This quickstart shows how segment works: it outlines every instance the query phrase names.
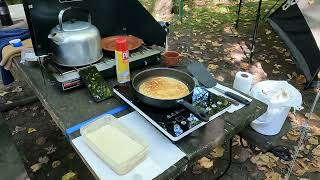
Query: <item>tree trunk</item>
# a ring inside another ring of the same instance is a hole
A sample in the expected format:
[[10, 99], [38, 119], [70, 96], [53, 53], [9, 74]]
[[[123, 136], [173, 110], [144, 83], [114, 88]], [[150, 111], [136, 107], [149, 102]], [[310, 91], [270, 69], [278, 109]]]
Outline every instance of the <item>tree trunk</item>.
[[153, 11], [153, 13], [154, 17], [158, 20], [166, 21], [170, 21], [173, 16], [172, 12], [173, 6], [173, 0], [155, 0]]

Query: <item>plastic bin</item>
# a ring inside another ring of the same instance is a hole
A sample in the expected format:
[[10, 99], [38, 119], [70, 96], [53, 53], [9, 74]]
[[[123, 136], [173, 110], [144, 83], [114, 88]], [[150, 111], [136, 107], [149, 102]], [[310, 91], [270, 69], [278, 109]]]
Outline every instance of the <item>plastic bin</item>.
[[136, 135], [123, 125], [114, 117], [110, 115], [106, 115], [85, 126], [80, 129], [80, 133], [83, 137], [87, 145], [103, 160], [107, 163], [109, 167], [119, 175], [123, 175], [127, 173], [134, 168], [141, 162], [145, 159], [148, 153], [148, 145], [141, 138]]

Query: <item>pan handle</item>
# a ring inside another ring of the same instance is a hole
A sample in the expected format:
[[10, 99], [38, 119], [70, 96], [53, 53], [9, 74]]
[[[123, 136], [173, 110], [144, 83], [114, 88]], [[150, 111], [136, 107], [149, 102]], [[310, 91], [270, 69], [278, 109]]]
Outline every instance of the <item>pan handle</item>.
[[177, 104], [178, 102], [181, 106], [182, 105], [193, 113], [197, 118], [203, 122], [208, 122], [209, 120], [208, 116], [203, 112], [200, 110], [199, 110], [193, 106], [188, 102], [182, 99], [181, 100], [177, 100]]

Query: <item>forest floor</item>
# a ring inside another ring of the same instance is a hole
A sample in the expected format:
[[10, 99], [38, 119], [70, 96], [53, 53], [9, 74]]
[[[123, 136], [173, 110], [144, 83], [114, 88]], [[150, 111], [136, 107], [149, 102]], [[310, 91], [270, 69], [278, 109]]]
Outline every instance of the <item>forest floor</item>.
[[[257, 68], [259, 72], [264, 71], [267, 75], [264, 79], [277, 80], [286, 80], [300, 91], [303, 97], [304, 110], [295, 114], [290, 114], [288, 120], [294, 128], [279, 140], [287, 144], [292, 148], [296, 146], [301, 133], [300, 128], [306, 114], [310, 109], [317, 90], [313, 89], [303, 90], [305, 80], [283, 43], [273, 31], [267, 21], [262, 20], [259, 28], [253, 61], [262, 65], [248, 65], [247, 53], [250, 46], [257, 6], [257, 0], [245, 1], [241, 15], [239, 28], [234, 29], [234, 22], [236, 18], [237, 4], [216, 4], [211, 1], [199, 0], [192, 2], [188, 1], [184, 6], [185, 14], [182, 20], [174, 18], [170, 27], [169, 40], [169, 49], [179, 51], [188, 59], [194, 59], [205, 64], [214, 76], [219, 80], [231, 85], [237, 71], [252, 71]], [[30, 179], [59, 179], [66, 174], [73, 176], [73, 172], [77, 178], [87, 180], [94, 178], [91, 174], [64, 136], [52, 121], [50, 116], [39, 101], [25, 106], [18, 107], [3, 114], [26, 169]], [[233, 144], [233, 162], [230, 169], [222, 179], [283, 179], [288, 169], [288, 162], [281, 161], [270, 153], [254, 153], [250, 149], [241, 147], [236, 137]], [[304, 178], [311, 179], [320, 179], [320, 148], [319, 144], [320, 128], [320, 107], [319, 102], [311, 120], [308, 133], [293, 169], [292, 179]], [[227, 154], [223, 147], [214, 150], [211, 154], [197, 163], [184, 174], [180, 179], [214, 179], [227, 165]], [[0, 86], [0, 104], [30, 96], [34, 93], [17, 73], [16, 76], [17, 81], [8, 87]], [[276, 0], [263, 1], [263, 16]], [[140, 0], [150, 11], [153, 3], [149, 0]]]

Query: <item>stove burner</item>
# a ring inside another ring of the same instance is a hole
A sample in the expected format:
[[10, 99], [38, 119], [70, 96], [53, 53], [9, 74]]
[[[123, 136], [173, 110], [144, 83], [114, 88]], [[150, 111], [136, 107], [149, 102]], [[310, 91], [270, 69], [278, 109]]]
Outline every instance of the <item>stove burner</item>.
[[[76, 67], [66, 67], [55, 64], [50, 58], [47, 58], [44, 63], [43, 67], [44, 67], [47, 73], [51, 74], [58, 83], [60, 83], [63, 90], [71, 89], [82, 85], [78, 72], [82, 69], [88, 66]], [[161, 47], [155, 46], [147, 47], [149, 46], [142, 46], [134, 50], [130, 51], [130, 59], [129, 57], [130, 65], [130, 69], [138, 69], [151, 64], [160, 63], [160, 54], [163, 49]], [[104, 52], [104, 57], [99, 61], [93, 64], [99, 70], [103, 77], [107, 79], [116, 75], [115, 71], [115, 67], [114, 52]]]
[[[125, 101], [136, 110], [164, 134], [174, 141], [178, 140], [189, 134], [207, 123], [199, 120], [187, 109], [182, 106], [178, 106], [173, 109], [161, 110], [148, 105], [146, 105], [136, 99], [131, 91], [131, 85], [132, 84], [128, 83], [123, 85], [118, 85], [114, 87], [114, 91], [119, 97]], [[192, 105], [202, 109], [207, 113], [211, 120], [215, 119], [215, 118], [224, 113], [231, 104], [228, 100], [223, 97], [214, 94], [210, 92], [206, 89], [202, 87], [196, 87], [194, 90], [192, 100]]]

